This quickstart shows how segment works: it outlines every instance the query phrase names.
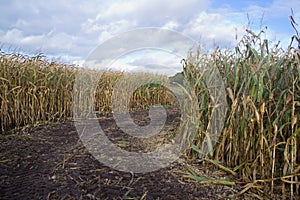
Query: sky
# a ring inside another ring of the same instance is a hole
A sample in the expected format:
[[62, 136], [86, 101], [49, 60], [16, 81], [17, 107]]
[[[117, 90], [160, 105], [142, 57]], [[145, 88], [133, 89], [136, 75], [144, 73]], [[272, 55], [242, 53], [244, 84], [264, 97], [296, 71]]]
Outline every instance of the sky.
[[[139, 28], [156, 27], [176, 31], [198, 42], [206, 49], [212, 49], [218, 46], [222, 48], [233, 48], [237, 42], [236, 35], [240, 38], [245, 32], [246, 27], [258, 32], [261, 27], [268, 26], [267, 30], [264, 36], [275, 43], [280, 40], [282, 47], [287, 46], [295, 32], [290, 23], [289, 18], [292, 7], [294, 12], [294, 18], [300, 25], [300, 0], [294, 0], [285, 1], [279, 0], [247, 0], [243, 1], [229, 0], [120, 0], [113, 1], [103, 0], [88, 0], [84, 1], [74, 0], [51, 0], [45, 1], [25, 0], [0, 0], [0, 47], [2, 51], [15, 51], [30, 55], [41, 53], [52, 59], [71, 64], [82, 64], [93, 50], [101, 44], [127, 31]], [[164, 53], [152, 52], [147, 51], [138, 53], [116, 61], [113, 68], [129, 70], [141, 67], [138, 63], [143, 59], [150, 63], [161, 63], [174, 69], [179, 70], [178, 60], [172, 55], [165, 55]]]

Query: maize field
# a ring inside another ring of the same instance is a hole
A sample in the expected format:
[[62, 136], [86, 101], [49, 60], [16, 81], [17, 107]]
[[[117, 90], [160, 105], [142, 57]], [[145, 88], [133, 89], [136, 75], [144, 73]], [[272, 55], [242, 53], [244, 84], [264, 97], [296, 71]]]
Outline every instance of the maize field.
[[[189, 52], [184, 63], [183, 77], [191, 84], [198, 98], [200, 126], [192, 145], [184, 154], [189, 160], [197, 162], [216, 162], [241, 180], [245, 184], [241, 193], [254, 192], [258, 198], [263, 198], [265, 194], [278, 195], [284, 198], [289, 197], [296, 197], [300, 195], [300, 94], [300, 51], [290, 46], [286, 50], [282, 50], [277, 45], [271, 46], [268, 40], [262, 39], [261, 32], [257, 34], [249, 31], [237, 45], [234, 49], [222, 50], [218, 48], [212, 53], [202, 53], [200, 49], [196, 52]], [[42, 55], [28, 57], [16, 53], [8, 54], [1, 51], [0, 58], [0, 133], [4, 134], [13, 129], [18, 129], [28, 126], [36, 126], [44, 123], [72, 119], [72, 97], [73, 87], [76, 75], [81, 69], [75, 66], [50, 62]], [[221, 136], [211, 155], [203, 159], [199, 150], [212, 112], [211, 99], [200, 68], [202, 66], [218, 69], [223, 80], [229, 109], [227, 111], [225, 125], [222, 130]], [[153, 104], [176, 105], [176, 99], [168, 89], [157, 85], [150, 84], [137, 89], [130, 100], [130, 108], [135, 109], [146, 108]], [[111, 102], [113, 88], [117, 81], [125, 72], [106, 71], [101, 77], [95, 95], [95, 110], [100, 113], [112, 113]], [[192, 174], [191, 178], [197, 179], [196, 174]], [[164, 79], [169, 77], [160, 77]]]

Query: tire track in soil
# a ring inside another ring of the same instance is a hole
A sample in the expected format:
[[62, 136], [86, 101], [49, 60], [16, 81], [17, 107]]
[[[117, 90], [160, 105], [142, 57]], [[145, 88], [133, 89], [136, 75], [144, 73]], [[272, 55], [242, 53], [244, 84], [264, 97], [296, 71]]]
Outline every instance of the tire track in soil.
[[[217, 199], [237, 193], [239, 189], [233, 187], [214, 185], [202, 185], [186, 179], [182, 179], [182, 173], [185, 169], [186, 162], [182, 159], [173, 163], [168, 167], [154, 172], [143, 174], [134, 174], [113, 170], [103, 165], [94, 158], [85, 148], [79, 139], [73, 122], [70, 121], [53, 125], [42, 126], [18, 132], [5, 134], [0, 136], [0, 194], [0, 199], [127, 199]], [[125, 149], [133, 151], [148, 151], [151, 147], [126, 137], [122, 131], [118, 129], [111, 116], [100, 116], [100, 123], [102, 127], [111, 133], [108, 137], [112, 140], [127, 139], [137, 145], [124, 146]], [[169, 113], [167, 123], [176, 123], [177, 114]], [[141, 119], [146, 119], [148, 113], [136, 113], [135, 117]], [[151, 145], [158, 142], [152, 141]], [[142, 120], [144, 124], [146, 120]], [[166, 127], [171, 131], [170, 127]]]

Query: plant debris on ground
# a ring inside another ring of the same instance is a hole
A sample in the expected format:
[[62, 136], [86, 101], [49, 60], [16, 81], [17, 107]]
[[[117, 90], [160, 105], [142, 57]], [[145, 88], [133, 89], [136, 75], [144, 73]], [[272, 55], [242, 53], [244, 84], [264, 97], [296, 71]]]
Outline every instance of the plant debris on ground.
[[[9, 134], [0, 136], [1, 149], [0, 154], [1, 159], [0, 164], [0, 181], [1, 199], [108, 199], [218, 199], [226, 199], [230, 196], [237, 195], [241, 189], [241, 185], [204, 184], [200, 184], [192, 179], [183, 176], [189, 174], [189, 170], [197, 171], [197, 175], [212, 179], [238, 181], [237, 178], [211, 165], [205, 164], [201, 165], [186, 161], [186, 159], [181, 158], [166, 168], [144, 174], [135, 174], [127, 172], [120, 172], [103, 165], [88, 152], [80, 140], [72, 121], [68, 121], [63, 123], [57, 123], [24, 130], [20, 132], [13, 132]], [[113, 119], [109, 116], [100, 119], [102, 126], [111, 129], [109, 134], [115, 135], [111, 139], [117, 141], [123, 132], [113, 127]], [[135, 151], [141, 150], [143, 151], [146, 147], [141, 144], [133, 147]], [[130, 142], [126, 148], [130, 148]], [[241, 199], [246, 198], [242, 195]]]

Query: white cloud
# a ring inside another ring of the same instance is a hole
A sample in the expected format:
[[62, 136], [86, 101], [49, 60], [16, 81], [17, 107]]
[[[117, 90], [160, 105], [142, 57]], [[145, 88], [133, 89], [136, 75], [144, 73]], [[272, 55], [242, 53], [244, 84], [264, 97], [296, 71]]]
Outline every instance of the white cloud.
[[54, 54], [57, 52], [62, 53], [66, 53], [71, 51], [74, 46], [74, 44], [76, 41], [76, 37], [62, 32], [54, 34], [49, 34], [45, 33], [45, 34], [30, 35], [26, 36], [21, 30], [17, 29], [12, 29], [3, 34], [1, 38], [1, 43], [6, 44], [10, 44], [24, 48], [28, 48], [28, 50], [40, 49], [46, 51], [43, 53]]
[[272, 4], [268, 10], [269, 14], [273, 15], [274, 16], [281, 16], [282, 18], [282, 15], [291, 14], [291, 8], [295, 11], [296, 17], [299, 18], [300, 12], [299, 14], [300, 6], [300, 1], [298, 0], [292, 0], [286, 1], [278, 0], [274, 0]]
[[[214, 44], [224, 47], [229, 47], [235, 44], [235, 37], [236, 33], [240, 36], [244, 34], [244, 29], [247, 24], [247, 12], [255, 25], [254, 28], [259, 30], [260, 20], [264, 12], [264, 21], [270, 24], [270, 29], [267, 36], [285, 41], [289, 41], [289, 35], [285, 29], [275, 28], [279, 20], [286, 16], [287, 26], [289, 26], [288, 16], [291, 14], [290, 8], [293, 8], [295, 13], [295, 20], [300, 23], [299, 16], [300, 4], [300, 0], [281, 1], [283, 0], [275, 0], [264, 7], [254, 3], [248, 7], [232, 9], [228, 4], [226, 7], [212, 7], [212, 0], [125, 0], [111, 1], [105, 0], [100, 2], [96, 0], [85, 1], [73, 0], [68, 1], [64, 0], [58, 1], [50, 0], [46, 2], [30, 0], [25, 1], [17, 0], [10, 0], [0, 6], [0, 45], [12, 46], [30, 51], [37, 49], [48, 55], [59, 56], [63, 55], [68, 60], [80, 63], [88, 56], [89, 52], [99, 44], [119, 34], [135, 28], [146, 27], [159, 27], [175, 30], [189, 36], [198, 41], [202, 42], [207, 49], [212, 48]], [[145, 37], [145, 35], [136, 35], [136, 40], [139, 41], [140, 37]], [[163, 61], [163, 57], [158, 57], [161, 61]], [[294, 32], [290, 26], [290, 32]], [[124, 44], [116, 44], [121, 46]]]
[[173, 30], [171, 29], [175, 30], [176, 29], [180, 26], [178, 22], [174, 21], [169, 21], [163, 26], [161, 27], [163, 28], [170, 29]]
[[106, 11], [98, 14], [96, 18], [96, 20], [106, 19], [113, 20], [114, 18], [117, 19], [123, 19], [124, 17], [127, 18], [128, 16], [129, 15], [135, 12], [136, 12], [138, 6], [137, 6], [136, 2], [132, 2], [120, 2], [110, 5]]
[[114, 20], [126, 19], [130, 21], [135, 20], [145, 26], [160, 26], [165, 23], [166, 20], [176, 20], [182, 22], [186, 22], [196, 13], [204, 10], [208, 8], [210, 0], [184, 0], [186, 1], [178, 0], [163, 0], [165, 1], [157, 0], [130, 0], [125, 2], [119, 2], [111, 4], [106, 10], [106, 11], [98, 14], [97, 19], [101, 21]]
[[214, 47], [214, 45], [228, 48], [236, 43], [235, 38], [236, 34], [240, 35], [243, 31], [243, 24], [239, 24], [230, 20], [230, 15], [227, 16], [223, 14], [217, 13], [213, 13], [201, 12], [196, 18], [192, 20], [185, 26], [184, 33], [200, 40], [200, 42], [204, 47], [209, 49]]
[[[112, 36], [127, 30], [131, 29], [137, 25], [133, 22], [129, 22], [129, 21], [124, 19], [122, 20], [114, 21], [104, 24], [102, 24], [94, 20], [89, 19], [83, 25], [82, 23], [82, 28], [83, 33], [87, 34], [90, 39], [94, 37], [97, 38], [97, 42], [100, 43], [112, 37]], [[96, 45], [98, 43], [95, 43], [95, 44]]]
[[205, 10], [209, 4], [209, 0], [188, 0], [184, 1], [180, 0], [168, 0], [164, 1], [156, 0], [127, 0], [129, 1], [110, 3], [103, 11], [99, 12], [96, 17], [87, 19], [82, 25], [81, 30], [87, 34], [97, 36], [99, 42], [102, 42], [111, 37], [119, 33], [138, 27], [160, 27], [170, 29], [180, 29], [182, 24], [187, 23], [198, 11]]

